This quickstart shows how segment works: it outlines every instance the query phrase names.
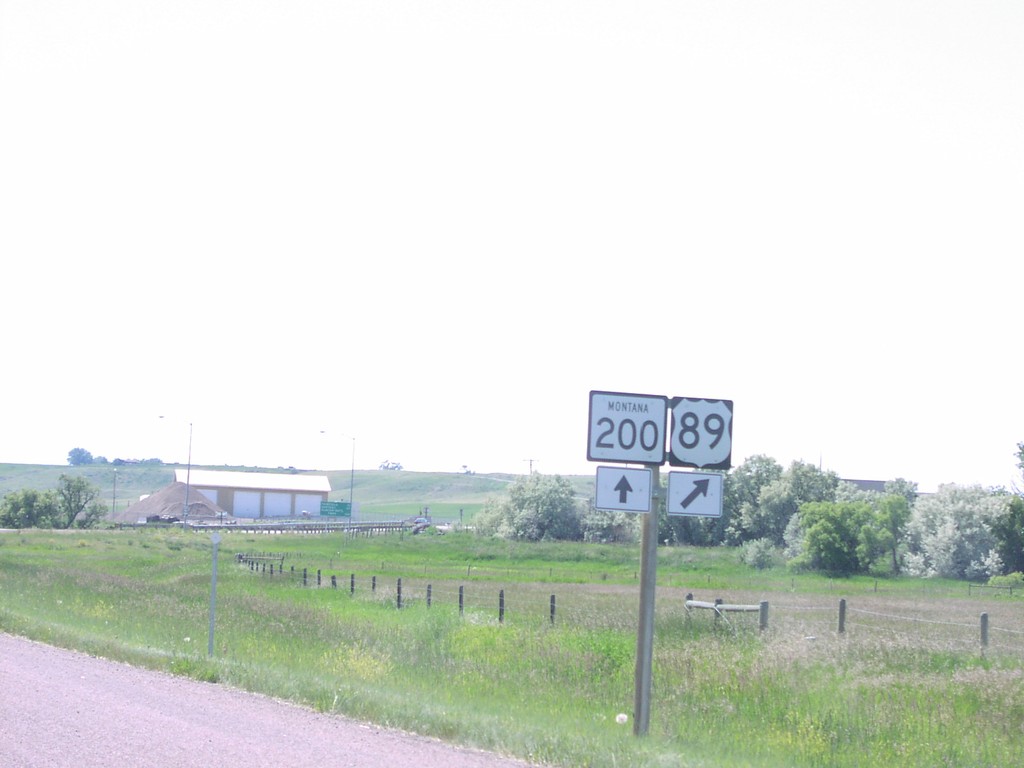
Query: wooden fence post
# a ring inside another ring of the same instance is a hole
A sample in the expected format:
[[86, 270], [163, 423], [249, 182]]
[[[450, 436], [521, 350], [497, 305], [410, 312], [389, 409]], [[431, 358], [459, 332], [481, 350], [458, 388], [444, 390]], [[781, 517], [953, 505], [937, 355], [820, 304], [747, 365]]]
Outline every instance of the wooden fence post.
[[302, 583], [304, 587], [307, 586], [308, 581], [307, 572], [307, 568], [303, 568], [302, 577]]
[[337, 580], [336, 575], [332, 574], [331, 579], [331, 583], [332, 589], [337, 589]]
[[322, 582], [321, 579], [321, 569], [317, 569], [317, 586], [320, 587]]
[[464, 613], [464, 586], [460, 585], [459, 590], [459, 595], [458, 599], [459, 611], [461, 617]]
[[505, 607], [505, 596], [504, 589], [499, 590], [499, 623], [504, 623]]
[[427, 608], [431, 607], [432, 601], [432, 584], [427, 584], [426, 598]]
[[721, 617], [721, 614], [717, 607], [723, 603], [723, 598], [716, 598], [714, 602], [715, 608], [714, 622], [717, 626]]
[[989, 641], [989, 617], [986, 611], [980, 614], [981, 645], [983, 652], [988, 647]]
[[550, 622], [552, 625], [555, 623], [556, 607], [556, 597], [553, 593], [550, 597]]
[[397, 584], [397, 608], [400, 609], [402, 608], [402, 579], [398, 577]]
[[376, 576], [371, 577], [371, 592], [375, 594], [376, 588]]
[[355, 576], [353, 572], [350, 576], [350, 596], [354, 595], [355, 585]]
[[769, 605], [768, 601], [761, 601], [759, 604], [759, 631], [763, 632], [767, 629], [768, 623]]
[[845, 598], [839, 600], [839, 608], [838, 631], [839, 634], [845, 634], [846, 612], [847, 607]]

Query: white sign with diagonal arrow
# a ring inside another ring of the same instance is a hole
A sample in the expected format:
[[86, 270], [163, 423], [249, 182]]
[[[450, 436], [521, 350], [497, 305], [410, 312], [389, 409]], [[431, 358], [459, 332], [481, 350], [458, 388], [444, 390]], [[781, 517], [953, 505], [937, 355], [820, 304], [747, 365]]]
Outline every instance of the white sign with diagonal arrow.
[[648, 469], [639, 469], [599, 466], [597, 471], [595, 506], [599, 510], [644, 513], [649, 513], [651, 509], [652, 491], [652, 471]]
[[723, 475], [714, 473], [686, 472], [669, 472], [666, 506], [666, 513], [671, 516], [691, 516], [720, 517], [722, 513], [722, 501]]

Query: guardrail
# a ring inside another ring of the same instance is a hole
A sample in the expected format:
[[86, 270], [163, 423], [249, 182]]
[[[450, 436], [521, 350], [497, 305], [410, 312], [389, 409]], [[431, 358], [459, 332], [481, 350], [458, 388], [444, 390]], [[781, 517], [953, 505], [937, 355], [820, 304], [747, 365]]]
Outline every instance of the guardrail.
[[237, 521], [232, 523], [211, 523], [199, 525], [193, 524], [188, 525], [192, 529], [232, 531], [246, 533], [278, 534], [283, 533], [346, 533], [352, 536], [368, 536], [412, 530], [413, 525], [404, 521], [343, 522], [312, 522], [308, 521], [294, 522], [279, 522]]

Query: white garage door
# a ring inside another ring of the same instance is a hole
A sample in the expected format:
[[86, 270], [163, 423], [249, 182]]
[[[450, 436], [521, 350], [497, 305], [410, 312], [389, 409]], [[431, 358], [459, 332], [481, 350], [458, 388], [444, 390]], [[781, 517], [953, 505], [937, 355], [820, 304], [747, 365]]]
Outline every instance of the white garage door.
[[315, 517], [320, 514], [320, 502], [322, 497], [318, 495], [302, 494], [296, 494], [295, 503], [295, 515], [300, 516], [307, 514]]
[[264, 517], [286, 517], [291, 515], [291, 493], [279, 493], [265, 492], [264, 497]]
[[218, 499], [218, 490], [216, 489], [200, 488], [196, 490], [204, 497], [215, 505], [219, 504]]
[[260, 499], [261, 495], [259, 492], [245, 491], [234, 491], [234, 501], [232, 514], [237, 517], [252, 518], [256, 518], [260, 516]]

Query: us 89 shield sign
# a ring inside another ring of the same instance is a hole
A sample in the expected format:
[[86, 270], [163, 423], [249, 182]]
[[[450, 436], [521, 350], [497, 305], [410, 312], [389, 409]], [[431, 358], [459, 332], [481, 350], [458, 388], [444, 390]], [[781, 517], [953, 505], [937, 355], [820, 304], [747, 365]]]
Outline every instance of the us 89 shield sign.
[[733, 401], [680, 397], [670, 400], [671, 420], [669, 446], [669, 465], [702, 469], [716, 469], [725, 470], [731, 468], [731, 451], [733, 408]]

